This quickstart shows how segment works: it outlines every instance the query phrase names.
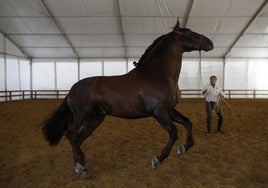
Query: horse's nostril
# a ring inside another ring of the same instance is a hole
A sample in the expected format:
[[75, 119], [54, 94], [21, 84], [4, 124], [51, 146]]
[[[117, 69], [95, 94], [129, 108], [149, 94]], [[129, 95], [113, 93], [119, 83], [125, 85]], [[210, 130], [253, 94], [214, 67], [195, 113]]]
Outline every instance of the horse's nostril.
[[214, 47], [213, 44], [210, 46], [209, 45], [209, 49], [212, 50], [213, 50]]

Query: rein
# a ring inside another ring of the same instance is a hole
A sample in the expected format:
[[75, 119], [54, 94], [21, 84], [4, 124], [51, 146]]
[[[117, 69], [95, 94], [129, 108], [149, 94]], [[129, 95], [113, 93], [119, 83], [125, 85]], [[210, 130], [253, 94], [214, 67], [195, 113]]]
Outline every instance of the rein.
[[200, 81], [200, 85], [202, 89], [203, 87], [202, 77], [201, 66], [201, 50], [199, 50], [199, 71]]

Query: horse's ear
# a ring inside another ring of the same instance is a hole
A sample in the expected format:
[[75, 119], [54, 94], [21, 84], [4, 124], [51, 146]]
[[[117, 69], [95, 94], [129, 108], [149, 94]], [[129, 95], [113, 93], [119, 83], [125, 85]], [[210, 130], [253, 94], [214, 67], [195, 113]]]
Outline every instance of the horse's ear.
[[180, 24], [179, 17], [177, 19], [176, 28], [180, 28]]
[[180, 25], [179, 18], [177, 18], [177, 22], [173, 29], [173, 30], [178, 31], [180, 30]]

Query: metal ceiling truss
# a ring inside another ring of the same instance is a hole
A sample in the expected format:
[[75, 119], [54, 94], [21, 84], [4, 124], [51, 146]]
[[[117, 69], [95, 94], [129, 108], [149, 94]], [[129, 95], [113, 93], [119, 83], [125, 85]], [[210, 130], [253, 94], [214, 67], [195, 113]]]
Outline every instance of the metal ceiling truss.
[[264, 1], [257, 10], [254, 15], [249, 21], [246, 25], [241, 31], [239, 34], [228, 49], [227, 50], [224, 56], [223, 57], [224, 61], [226, 61], [230, 55], [230, 54], [232, 50], [239, 40], [246, 32], [250, 27], [257, 19], [260, 15], [265, 6], [267, 5], [268, 1], [268, 0], [264, 0]]
[[183, 28], [187, 27], [189, 17], [191, 13], [192, 8], [194, 4], [194, 0], [189, 0], [188, 2], [184, 16], [185, 19], [184, 20], [182, 24], [181, 25], [182, 29]]
[[61, 34], [61, 35], [66, 41], [71, 48], [73, 52], [77, 59], [80, 59], [80, 57], [74, 46], [71, 42], [63, 28], [58, 20], [52, 13], [48, 7], [45, 1], [46, 0], [41, 0], [40, 2], [44, 9], [48, 14], [51, 19], [52, 19], [56, 26], [59, 30]]
[[125, 60], [126, 58], [127, 60], [127, 55], [128, 55], [127, 51], [127, 47], [126, 43], [125, 34], [124, 30], [122, 17], [120, 4], [120, 0], [117, 0], [117, 6], [119, 18], [119, 21], [121, 33], [124, 49]]
[[[6, 33], [0, 28], [0, 33], [7, 39], [18, 49], [19, 49], [22, 54], [31, 62], [32, 60], [32, 56], [22, 47], [14, 40]], [[5, 53], [7, 54], [6, 51]]]

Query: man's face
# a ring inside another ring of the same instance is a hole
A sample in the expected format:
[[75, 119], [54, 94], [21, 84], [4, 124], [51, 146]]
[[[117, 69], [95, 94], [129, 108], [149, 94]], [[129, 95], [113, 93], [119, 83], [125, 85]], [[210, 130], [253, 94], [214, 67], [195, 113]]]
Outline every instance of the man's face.
[[210, 78], [210, 84], [213, 86], [215, 86], [217, 79], [217, 78], [213, 76], [213, 77]]

